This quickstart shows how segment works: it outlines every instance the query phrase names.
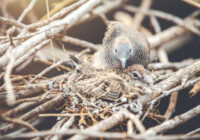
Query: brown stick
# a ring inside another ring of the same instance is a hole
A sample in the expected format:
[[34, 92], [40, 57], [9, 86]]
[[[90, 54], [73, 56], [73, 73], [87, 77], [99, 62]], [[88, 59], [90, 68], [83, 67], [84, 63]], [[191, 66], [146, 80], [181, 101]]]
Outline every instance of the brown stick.
[[[33, 109], [27, 113], [26, 113], [20, 117], [18, 118], [25, 121], [27, 121], [32, 118], [39, 115], [39, 114], [52, 108], [61, 103], [64, 99], [64, 97], [62, 96], [58, 96], [58, 97], [51, 100]], [[0, 134], [5, 134], [11, 132], [18, 127], [17, 126], [17, 125], [12, 124], [8, 124], [7, 126], [0, 128]]]
[[[133, 28], [138, 29], [140, 26], [144, 18], [145, 17], [143, 13], [138, 13], [140, 12], [136, 13], [135, 17], [134, 15], [132, 22], [135, 24], [132, 24]], [[142, 0], [141, 4], [139, 8], [139, 9], [143, 10], [147, 10], [151, 7], [152, 3], [152, 0]]]
[[159, 134], [175, 127], [191, 119], [200, 114], [200, 105], [199, 105], [194, 108], [178, 116], [177, 116], [170, 120], [166, 121], [163, 123], [152, 128], [149, 128], [146, 133], [148, 135], [154, 135]]

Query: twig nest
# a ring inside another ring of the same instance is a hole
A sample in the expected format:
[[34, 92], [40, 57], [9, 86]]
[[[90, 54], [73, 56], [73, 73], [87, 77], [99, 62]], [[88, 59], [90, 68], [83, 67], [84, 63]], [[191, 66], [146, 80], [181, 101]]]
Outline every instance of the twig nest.
[[[65, 87], [69, 88], [63, 91], [68, 91], [77, 92], [81, 94], [83, 96], [87, 98], [93, 97], [96, 99], [102, 99], [110, 101], [117, 101], [122, 100], [120, 101], [125, 102], [125, 98], [135, 98], [139, 95], [141, 94], [145, 94], [145, 88], [143, 87], [148, 87], [150, 86], [148, 85], [153, 83], [151, 77], [147, 73], [143, 66], [138, 64], [133, 65], [124, 70], [123, 71], [118, 69], [114, 70], [102, 70], [96, 69], [91, 65], [88, 63], [82, 63], [79, 65], [77, 65], [76, 69], [72, 72], [67, 74], [66, 83]], [[124, 96], [121, 98], [119, 97]], [[150, 92], [149, 90], [148, 93]]]

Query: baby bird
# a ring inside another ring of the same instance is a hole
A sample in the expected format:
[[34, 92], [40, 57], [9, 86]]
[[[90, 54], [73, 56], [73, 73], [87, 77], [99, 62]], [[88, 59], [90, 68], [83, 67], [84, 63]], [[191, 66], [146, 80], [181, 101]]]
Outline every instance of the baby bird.
[[149, 85], [152, 85], [153, 83], [153, 79], [149, 71], [145, 70], [146, 69], [142, 66], [144, 65], [139, 64], [135, 64], [128, 67], [128, 68], [123, 70], [123, 72], [131, 76], [131, 78], [135, 79], [133, 80], [138, 80]]
[[103, 69], [123, 69], [133, 64], [140, 64], [146, 67], [149, 62], [150, 53], [149, 44], [145, 37], [139, 31], [135, 30], [132, 29], [126, 26], [119, 22], [115, 21], [111, 21], [105, 34], [103, 41], [102, 46], [93, 57], [93, 64], [96, 68]]

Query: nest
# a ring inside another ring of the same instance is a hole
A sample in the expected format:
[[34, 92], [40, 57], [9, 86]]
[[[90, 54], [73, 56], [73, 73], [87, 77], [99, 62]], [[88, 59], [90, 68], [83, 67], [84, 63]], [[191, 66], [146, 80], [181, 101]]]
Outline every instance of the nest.
[[[83, 64], [77, 66], [75, 70], [65, 75], [65, 79], [58, 81], [54, 81], [48, 86], [52, 90], [61, 91], [69, 97], [68, 101], [66, 103], [68, 107], [76, 113], [80, 113], [82, 109], [86, 106], [88, 111], [91, 111], [92, 114], [98, 114], [103, 111], [103, 114], [105, 114], [109, 111], [116, 112], [124, 108], [132, 111], [136, 113], [142, 113], [142, 106], [138, 104], [137, 99], [138, 96], [142, 96], [142, 94], [152, 94], [151, 89], [148, 84], [143, 82], [143, 77], [140, 77], [135, 74], [135, 70], [140, 66], [143, 68], [141, 65], [133, 65], [129, 67], [124, 71], [120, 70], [98, 70], [92, 67], [91, 64], [87, 64], [83, 63]], [[105, 108], [109, 108], [106, 111]]]

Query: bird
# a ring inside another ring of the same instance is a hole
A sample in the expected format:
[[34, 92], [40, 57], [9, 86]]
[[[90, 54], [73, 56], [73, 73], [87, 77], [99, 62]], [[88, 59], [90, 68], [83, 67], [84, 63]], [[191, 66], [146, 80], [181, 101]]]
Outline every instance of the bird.
[[132, 91], [136, 92], [136, 88], [139, 84], [142, 87], [148, 87], [152, 85], [153, 84], [153, 80], [150, 73], [140, 64], [134, 64], [122, 70], [118, 69], [114, 69], [98, 70], [91, 66], [90, 63], [82, 63], [76, 71], [75, 75], [69, 76], [72, 77], [67, 79], [69, 79], [68, 84], [74, 87], [70, 89], [75, 89], [83, 95], [94, 97], [96, 99], [101, 99], [109, 101], [116, 101], [124, 94], [129, 95]]
[[102, 45], [99, 49], [94, 55], [92, 60], [93, 66], [99, 69], [124, 69], [133, 64], [140, 64], [144, 66], [145, 67], [148, 65], [150, 57], [150, 52], [149, 43], [143, 34], [138, 31], [131, 28], [117, 21], [109, 21], [109, 24], [106, 32], [103, 39]]
[[138, 80], [149, 85], [153, 85], [154, 81], [153, 82], [153, 78], [148, 70], [145, 69], [143, 65], [139, 64], [134, 64], [132, 65], [127, 67], [127, 69], [125, 69], [124, 68], [123, 73], [127, 74], [132, 78], [130, 79]]

